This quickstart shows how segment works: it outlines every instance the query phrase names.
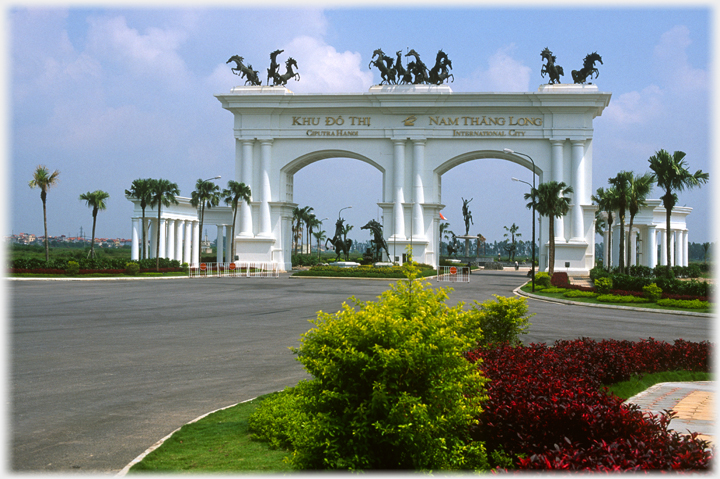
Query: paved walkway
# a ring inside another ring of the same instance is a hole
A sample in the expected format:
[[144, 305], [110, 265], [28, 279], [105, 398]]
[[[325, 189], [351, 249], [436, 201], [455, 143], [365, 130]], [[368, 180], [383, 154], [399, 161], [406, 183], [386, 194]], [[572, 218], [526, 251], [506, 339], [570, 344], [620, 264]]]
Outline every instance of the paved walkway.
[[670, 423], [670, 428], [680, 433], [695, 432], [699, 433], [700, 438], [708, 440], [714, 444], [715, 426], [714, 404], [715, 400], [715, 382], [711, 381], [701, 382], [670, 382], [657, 384], [629, 399], [625, 402], [637, 404], [644, 411], [660, 414], [665, 410], [673, 410], [678, 414]]

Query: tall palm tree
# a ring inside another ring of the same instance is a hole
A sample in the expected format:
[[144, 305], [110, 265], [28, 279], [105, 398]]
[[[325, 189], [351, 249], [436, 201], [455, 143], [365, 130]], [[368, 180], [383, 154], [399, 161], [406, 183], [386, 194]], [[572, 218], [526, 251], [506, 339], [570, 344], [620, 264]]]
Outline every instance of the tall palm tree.
[[40, 188], [41, 193], [40, 194], [43, 206], [43, 212], [45, 247], [46, 262], [49, 261], [49, 247], [47, 225], [46, 200], [47, 196], [47, 191], [58, 183], [59, 170], [56, 170], [52, 173], [50, 173], [46, 166], [42, 165], [37, 166], [29, 183], [29, 188]]
[[163, 205], [168, 207], [172, 204], [178, 205], [176, 197], [180, 192], [177, 184], [165, 179], [151, 179], [151, 199], [150, 203], [151, 209], [157, 205], [158, 242], [156, 240], [156, 270], [159, 271], [159, 252], [160, 248], [159, 233], [159, 228], [161, 217], [161, 209]]
[[79, 200], [85, 201], [87, 206], [92, 208], [93, 224], [92, 230], [91, 245], [90, 251], [88, 255], [89, 258], [95, 258], [94, 245], [96, 226], [97, 213], [100, 211], [105, 210], [107, 206], [106, 200], [109, 199], [109, 193], [101, 190], [95, 190], [95, 191], [82, 194], [79, 196]]
[[196, 183], [196, 188], [191, 194], [191, 205], [200, 208], [199, 235], [199, 244], [202, 244], [202, 234], [205, 208], [209, 209], [214, 206], [218, 206], [220, 199], [220, 189], [218, 185], [213, 182], [208, 180], [198, 179]]
[[[629, 226], [629, 234], [632, 235], [632, 231], [634, 218], [642, 207], [647, 206], [647, 198], [651, 191], [654, 180], [652, 174], [646, 173], [642, 175], [636, 175], [631, 178], [628, 193], [628, 210], [630, 215]], [[627, 262], [626, 271], [628, 275], [630, 271], [631, 246], [628, 243]]]
[[625, 221], [628, 204], [630, 185], [633, 178], [633, 172], [629, 171], [621, 171], [615, 177], [607, 179], [609, 183], [614, 186], [617, 194], [617, 201], [616, 205], [617, 213], [620, 225], [619, 254], [619, 268], [621, 272], [625, 270]]
[[521, 234], [516, 232], [519, 230], [519, 226], [514, 223], [510, 227], [504, 226], [504, 229], [509, 232], [504, 234], [504, 237], [508, 237], [510, 234], [511, 240], [511, 245], [508, 250], [511, 255], [510, 261], [514, 261], [515, 254], [517, 249], [515, 238], [517, 237], [521, 237]]
[[314, 215], [312, 214], [313, 208], [309, 206], [304, 206], [306, 207], [301, 208], [301, 215], [302, 223], [305, 227], [308, 234], [303, 238], [303, 242], [301, 242], [301, 251], [305, 252], [304, 251], [304, 238], [308, 238], [307, 239], [309, 245], [311, 241], [308, 228], [308, 225]]
[[551, 277], [554, 273], [555, 251], [555, 243], [554, 218], [564, 216], [568, 213], [570, 200], [568, 196], [573, 193], [573, 189], [563, 182], [549, 181], [539, 185], [537, 189], [531, 187], [531, 192], [524, 195], [525, 200], [531, 200], [526, 206], [529, 210], [534, 207], [538, 214], [549, 217], [549, 268], [548, 272]]
[[698, 170], [693, 174], [688, 170], [684, 151], [675, 151], [672, 155], [662, 148], [649, 158], [650, 168], [653, 172], [653, 177], [659, 187], [666, 192], [661, 198], [666, 211], [666, 273], [669, 278], [671, 273], [670, 236], [670, 229], [672, 208], [676, 205], [678, 198], [675, 191], [682, 191], [686, 188], [692, 188], [708, 182], [709, 174]]
[[295, 243], [295, 253], [297, 256], [298, 252], [299, 242], [301, 237], [302, 231], [302, 212], [300, 208], [296, 206], [293, 210], [292, 223], [292, 228], [293, 236]]
[[313, 236], [316, 238], [317, 242], [318, 260], [320, 257], [320, 246], [322, 241], [326, 239], [326, 232], [323, 230], [319, 230], [315, 232], [313, 232]]
[[446, 241], [449, 241], [449, 238], [448, 233], [450, 224], [447, 222], [443, 222], [439, 224], [439, 237], [441, 244], [444, 237]]
[[315, 216], [317, 215], [310, 213], [306, 221], [308, 234], [308, 254], [311, 254], [311, 242], [313, 234], [313, 229], [322, 226], [322, 222]]
[[142, 244], [141, 259], [147, 259], [147, 242], [146, 238], [147, 226], [147, 221], [145, 215], [146, 208], [151, 198], [151, 179], [137, 179], [132, 182], [130, 189], [125, 189], [125, 196], [133, 197], [140, 200], [140, 204], [142, 211]]
[[353, 229], [353, 225], [348, 224], [344, 224], [342, 228], [343, 240], [346, 246], [345, 253], [345, 260], [348, 261], [349, 259], [350, 246], [352, 245], [352, 240], [348, 240], [347, 238], [347, 234]]
[[591, 196], [592, 201], [598, 204], [598, 213], [603, 212], [607, 213], [608, 246], [608, 256], [607, 260], [608, 268], [610, 268], [612, 264], [612, 235], [613, 213], [617, 206], [617, 192], [613, 187], [606, 188], [600, 187], [596, 190], [596, 194]]
[[235, 255], [235, 239], [236, 217], [238, 204], [241, 200], [249, 203], [251, 199], [251, 192], [250, 187], [243, 183], [237, 182], [233, 180], [228, 180], [228, 187], [222, 191], [222, 195], [226, 204], [231, 206], [232, 210], [232, 219], [230, 250], [230, 255], [231, 261], [234, 261]]

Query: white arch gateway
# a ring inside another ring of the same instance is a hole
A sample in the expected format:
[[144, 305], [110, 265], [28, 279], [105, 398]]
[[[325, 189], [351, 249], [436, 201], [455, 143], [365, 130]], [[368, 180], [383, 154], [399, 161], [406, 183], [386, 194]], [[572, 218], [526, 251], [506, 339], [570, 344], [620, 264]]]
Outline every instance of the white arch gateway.
[[[276, 262], [281, 269], [291, 270], [291, 230], [294, 174], [303, 167], [321, 159], [343, 157], [367, 162], [383, 174], [382, 207], [385, 239], [400, 251], [411, 244], [415, 260], [438, 267], [440, 258], [439, 213], [442, 208], [442, 174], [467, 161], [486, 158], [506, 159], [532, 170], [532, 162], [523, 156], [505, 152], [506, 148], [532, 157], [540, 181], [562, 181], [573, 187], [570, 214], [556, 221], [556, 269], [584, 275], [594, 266], [595, 206], [591, 204], [593, 120], [608, 106], [612, 94], [599, 92], [596, 85], [541, 85], [536, 93], [454, 93], [448, 85], [372, 86], [368, 93], [332, 94], [295, 94], [283, 87], [238, 87], [217, 96], [223, 107], [234, 114], [235, 160], [235, 180], [250, 186], [253, 200], [240, 206], [236, 220], [236, 261]], [[179, 198], [181, 204], [164, 210], [159, 225], [149, 212], [149, 242], [161, 241], [161, 255], [193, 264], [198, 264], [197, 213], [186, 198]], [[216, 225], [219, 239], [230, 235], [231, 208], [221, 207], [206, 211], [205, 225]], [[547, 269], [548, 221], [539, 220], [539, 270]], [[133, 219], [133, 260], [139, 256], [140, 220], [141, 211], [137, 199], [127, 198], [135, 204]], [[223, 247], [219, 240], [218, 261], [231, 261]]]
[[[414, 258], [420, 262], [438, 266], [440, 257], [439, 212], [442, 208], [441, 177], [445, 172], [466, 161], [485, 158], [505, 159], [532, 169], [532, 163], [524, 157], [503, 152], [507, 148], [533, 157], [539, 181], [563, 181], [574, 188], [570, 215], [556, 221], [556, 268], [585, 275], [594, 265], [594, 215], [596, 207], [591, 205], [593, 121], [609, 103], [611, 94], [600, 92], [595, 85], [542, 85], [536, 93], [453, 93], [448, 85], [405, 85], [401, 86], [373, 86], [367, 94], [294, 94], [284, 87], [236, 87], [228, 94], [216, 95], [223, 107], [234, 114], [236, 180], [251, 186], [253, 200], [239, 209], [236, 248], [240, 261], [272, 261], [287, 270], [291, 270], [291, 226], [294, 174], [305, 166], [322, 159], [337, 157], [353, 158], [369, 163], [382, 173], [383, 182], [381, 206], [385, 220], [384, 231], [387, 241], [403, 247], [412, 243]], [[540, 221], [540, 270], [547, 268], [547, 225]]]

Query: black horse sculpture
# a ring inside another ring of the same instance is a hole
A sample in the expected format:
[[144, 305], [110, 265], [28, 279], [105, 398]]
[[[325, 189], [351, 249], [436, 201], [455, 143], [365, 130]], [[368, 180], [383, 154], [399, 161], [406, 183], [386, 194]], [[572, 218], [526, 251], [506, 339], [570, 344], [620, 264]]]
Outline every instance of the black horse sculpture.
[[595, 68], [595, 62], [598, 61], [603, 64], [601, 56], [595, 52], [587, 55], [586, 56], [583, 63], [583, 67], [580, 71], [572, 70], [572, 76], [575, 84], [584, 84], [587, 80], [589, 76], [591, 80], [594, 73], [596, 79], [599, 75], [599, 72], [597, 68]]
[[386, 241], [383, 236], [382, 225], [375, 220], [371, 220], [364, 226], [359, 229], [369, 229], [373, 235], [373, 239], [371, 240], [374, 250], [374, 255], [373, 260], [377, 262], [382, 260], [382, 250], [384, 249], [388, 259], [390, 256]]

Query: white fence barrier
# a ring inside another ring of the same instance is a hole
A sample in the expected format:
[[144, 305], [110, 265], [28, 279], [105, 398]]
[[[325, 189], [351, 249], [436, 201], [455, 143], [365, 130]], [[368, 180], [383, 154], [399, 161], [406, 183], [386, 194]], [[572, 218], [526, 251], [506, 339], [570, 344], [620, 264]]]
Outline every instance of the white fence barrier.
[[437, 281], [454, 282], [469, 282], [469, 275], [470, 271], [468, 267], [444, 266], [440, 266], [438, 270]]
[[265, 262], [236, 262], [232, 263], [201, 263], [197, 266], [189, 268], [189, 275], [191, 278], [204, 277], [266, 277], [279, 278], [279, 266], [277, 263]]

